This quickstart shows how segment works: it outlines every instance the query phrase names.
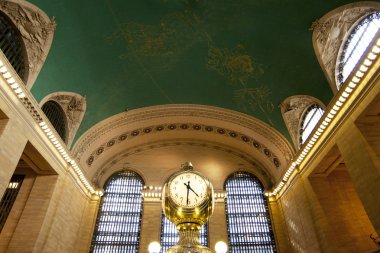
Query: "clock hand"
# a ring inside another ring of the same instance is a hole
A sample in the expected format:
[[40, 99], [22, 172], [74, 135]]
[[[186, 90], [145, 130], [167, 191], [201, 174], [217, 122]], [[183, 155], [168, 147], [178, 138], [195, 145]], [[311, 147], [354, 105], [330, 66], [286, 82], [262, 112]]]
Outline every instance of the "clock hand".
[[198, 197], [199, 197], [197, 193], [190, 187], [189, 189]]
[[187, 201], [186, 202], [188, 206], [189, 203], [189, 198], [188, 200], [189, 194], [189, 188], [187, 188]]

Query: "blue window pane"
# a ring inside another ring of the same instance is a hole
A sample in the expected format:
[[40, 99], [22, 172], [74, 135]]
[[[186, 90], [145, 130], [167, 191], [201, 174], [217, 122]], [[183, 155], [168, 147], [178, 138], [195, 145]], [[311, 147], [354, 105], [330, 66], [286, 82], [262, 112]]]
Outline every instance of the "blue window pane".
[[137, 253], [139, 248], [140, 233], [142, 214], [142, 196], [141, 191], [143, 187], [143, 182], [140, 176], [133, 172], [129, 171], [124, 171], [113, 174], [108, 180], [104, 188], [104, 194], [101, 201], [90, 252], [114, 252]]
[[350, 75], [357, 64], [368, 47], [377, 36], [375, 36], [379, 33], [380, 27], [380, 13], [376, 12], [368, 15], [361, 19], [357, 25], [353, 28], [344, 45], [340, 57], [338, 67], [337, 84], [338, 90]]
[[263, 252], [267, 253], [276, 252], [275, 242], [270, 219], [267, 202], [264, 196], [264, 191], [263, 187], [257, 178], [246, 172], [237, 172], [230, 176], [225, 183], [225, 188], [227, 192], [226, 203], [227, 226], [228, 230], [229, 248], [229, 253], [254, 252]]

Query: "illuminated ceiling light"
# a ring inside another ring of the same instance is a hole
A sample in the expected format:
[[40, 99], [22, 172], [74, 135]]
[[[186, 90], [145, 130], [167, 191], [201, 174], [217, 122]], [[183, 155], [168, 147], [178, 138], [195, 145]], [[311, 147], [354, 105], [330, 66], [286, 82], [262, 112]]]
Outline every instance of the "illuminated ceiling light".
[[12, 75], [9, 73], [11, 72], [7, 72], [3, 74], [3, 77], [6, 79], [10, 78]]
[[21, 99], [26, 97], [26, 96], [23, 92], [18, 94], [16, 95]]
[[345, 98], [346, 98], [350, 95], [345, 91], [344, 90], [341, 96]]
[[351, 81], [355, 83], [361, 82], [360, 81], [360, 79], [358, 77], [354, 76]]
[[379, 47], [375, 45], [374, 47], [373, 45], [372, 52], [376, 54], [380, 53], [380, 47]]
[[357, 85], [353, 82], [351, 82], [347, 85], [351, 88], [355, 88], [356, 86]]
[[338, 100], [343, 103], [346, 101], [346, 98], [345, 98], [341, 96], [340, 96]]
[[340, 107], [344, 104], [340, 101], [338, 100], [337, 100], [335, 104]]
[[356, 76], [360, 78], [362, 78], [364, 75], [364, 73], [359, 70], [356, 72]]
[[326, 127], [325, 125], [320, 125], [320, 128], [324, 130]]
[[347, 86], [345, 90], [347, 93], [351, 93], [353, 90], [352, 88], [348, 87]]
[[333, 114], [329, 113], [327, 116], [327, 118], [331, 119], [335, 116]]
[[330, 111], [331, 114], [335, 115], [336, 114], [336, 110], [332, 109]]
[[366, 66], [362, 64], [359, 69], [361, 71], [365, 72], [368, 70], [368, 66], [367, 68]]
[[7, 68], [5, 66], [1, 66], [3, 67], [0, 67], [0, 73], [3, 73], [7, 72]]
[[8, 84], [12, 84], [16, 82], [14, 78], [12, 76], [11, 78], [7, 79]]
[[13, 90], [14, 88], [14, 90], [18, 88], [19, 88], [19, 87], [18, 83], [14, 83], [10, 85]]
[[371, 60], [375, 60], [377, 56], [373, 53], [371, 52], [370, 52], [367, 57], [367, 58]]
[[21, 88], [19, 86], [15, 91], [16, 94], [23, 92]]
[[317, 142], [317, 138], [313, 137], [312, 138], [311, 140], [315, 142], [316, 140]]
[[46, 125], [47, 124], [43, 121], [42, 120], [39, 124], [41, 128], [42, 127]]
[[368, 67], [371, 66], [372, 63], [373, 62], [367, 59], [365, 59], [363, 63], [364, 65]]
[[328, 126], [328, 122], [326, 122], [325, 120], [321, 123], [323, 124], [321, 125]]
[[334, 110], [338, 111], [339, 110], [339, 106], [335, 105], [333, 107]]

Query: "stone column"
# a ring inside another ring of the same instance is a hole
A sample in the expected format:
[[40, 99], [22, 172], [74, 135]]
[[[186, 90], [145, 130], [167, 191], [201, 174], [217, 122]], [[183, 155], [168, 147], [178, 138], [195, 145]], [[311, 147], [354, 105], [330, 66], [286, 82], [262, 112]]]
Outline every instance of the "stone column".
[[[10, 119], [2, 126], [2, 132], [0, 132], [0, 196], [3, 195], [14, 172], [16, 168], [24, 149], [27, 142], [24, 132], [20, 131], [20, 129], [17, 125], [16, 122]], [[3, 124], [5, 122], [2, 120]]]
[[380, 234], [380, 203], [379, 199], [380, 187], [380, 175], [379, 171], [380, 161], [373, 150], [357, 126], [353, 124], [350, 124], [339, 138], [337, 143], [348, 171], [351, 177], [357, 192], [365, 210], [371, 222], [378, 234]]
[[227, 225], [226, 220], [225, 204], [224, 201], [217, 201], [219, 202], [215, 202], [215, 207], [213, 215], [210, 217], [208, 226], [209, 248], [214, 250], [215, 246], [215, 244], [219, 241], [223, 241], [228, 245]]
[[141, 231], [140, 238], [140, 243], [139, 252], [144, 253], [148, 252], [148, 247], [151, 242], [154, 241], [160, 242], [161, 228], [161, 222], [162, 214], [161, 201], [148, 201], [144, 200], [143, 205], [143, 211]]

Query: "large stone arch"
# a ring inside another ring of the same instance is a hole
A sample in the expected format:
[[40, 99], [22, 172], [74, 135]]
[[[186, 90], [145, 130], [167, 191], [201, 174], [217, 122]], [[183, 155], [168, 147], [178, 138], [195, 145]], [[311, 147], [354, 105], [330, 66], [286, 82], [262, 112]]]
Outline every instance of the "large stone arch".
[[13, 23], [20, 33], [26, 52], [26, 64], [25, 75], [26, 77], [25, 84], [30, 91], [45, 61], [51, 46], [56, 26], [54, 18], [50, 19], [43, 11], [34, 5], [26, 1], [18, 0], [2, 0], [0, 3], [0, 11], [6, 15]]
[[314, 50], [319, 63], [327, 79], [334, 94], [338, 92], [335, 76], [337, 61], [342, 43], [344, 43], [346, 37], [352, 26], [362, 17], [368, 14], [376, 11], [380, 11], [380, 2], [363, 1], [361, 2], [357, 2], [345, 5], [335, 9], [329, 12], [319, 19], [313, 22], [310, 29], [313, 31], [312, 38]]
[[[162, 185], [168, 176], [180, 167], [181, 163], [191, 159], [195, 168], [203, 172], [209, 177], [216, 176], [215, 183], [223, 181], [226, 175], [237, 169], [246, 169], [259, 177], [267, 188], [278, 182], [293, 156], [294, 152], [286, 139], [273, 128], [259, 120], [250, 116], [230, 110], [215, 107], [199, 105], [160, 105], [132, 110], [115, 115], [99, 123], [87, 131], [78, 141], [73, 149], [73, 154], [78, 160], [86, 175], [97, 185], [102, 185], [105, 179], [117, 169], [123, 168], [132, 168], [146, 176], [149, 171], [156, 171], [156, 176], [146, 179], [148, 184]], [[219, 184], [216, 188], [223, 188]]]

